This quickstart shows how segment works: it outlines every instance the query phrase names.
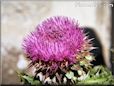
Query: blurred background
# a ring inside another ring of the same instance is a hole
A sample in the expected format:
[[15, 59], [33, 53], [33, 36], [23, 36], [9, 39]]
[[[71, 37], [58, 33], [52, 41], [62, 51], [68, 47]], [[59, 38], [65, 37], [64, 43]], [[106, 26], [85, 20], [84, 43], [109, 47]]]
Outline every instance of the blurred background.
[[109, 0], [104, 1], [106, 0], [85, 1], [81, 0], [82, 1], [72, 1], [66, 1], [64, 0], [60, 1], [54, 0], [56, 1], [47, 0], [49, 1], [40, 1], [42, 0], [36, 1], [24, 1], [26, 0], [20, 1], [18, 0], [16, 1], [5, 0], [1, 2], [1, 59], [0, 64], [1, 66], [0, 71], [1, 83], [4, 84], [21, 84], [19, 79], [16, 73], [16, 71], [24, 71], [26, 68], [28, 64], [28, 62], [25, 58], [23, 54], [22, 47], [21, 45], [24, 37], [32, 31], [34, 31], [35, 27], [43, 20], [49, 17], [54, 16], [67, 16], [73, 18], [74, 18], [79, 21], [80, 26], [84, 27], [88, 27], [94, 30], [96, 33], [102, 45], [103, 52], [103, 59], [105, 63], [105, 65], [109, 68], [111, 67], [110, 60], [110, 48], [111, 38], [110, 34], [111, 30], [111, 7], [112, 9], [113, 5], [111, 5]]

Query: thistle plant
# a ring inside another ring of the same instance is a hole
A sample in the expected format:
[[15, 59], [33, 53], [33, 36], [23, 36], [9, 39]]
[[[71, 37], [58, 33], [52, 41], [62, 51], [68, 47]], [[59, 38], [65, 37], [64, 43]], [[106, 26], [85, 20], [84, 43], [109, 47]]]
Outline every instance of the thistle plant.
[[26, 37], [25, 38], [22, 45], [23, 47], [24, 52], [27, 58], [31, 61], [30, 66], [34, 66], [35, 70], [35, 75], [34, 75], [32, 80], [35, 79], [36, 79], [42, 84], [73, 84], [77, 83], [78, 80], [83, 80], [85, 79], [88, 72], [91, 68], [92, 66], [91, 61], [95, 60], [94, 57], [90, 52], [93, 48], [91, 40], [93, 39], [88, 39], [87, 34], [84, 33], [84, 29], [79, 26], [78, 22], [74, 19], [68, 17], [62, 16], [54, 16], [56, 17], [47, 18], [49, 19], [45, 20], [40, 24], [36, 27], [35, 31], [32, 32]]

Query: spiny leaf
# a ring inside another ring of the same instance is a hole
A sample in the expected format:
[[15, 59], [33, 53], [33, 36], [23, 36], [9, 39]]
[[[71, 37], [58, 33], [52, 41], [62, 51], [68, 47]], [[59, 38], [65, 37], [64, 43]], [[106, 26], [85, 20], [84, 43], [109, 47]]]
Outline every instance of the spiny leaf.
[[87, 78], [85, 80], [81, 80], [77, 83], [80, 84], [102, 84], [100, 85], [104, 84], [105, 85], [106, 84], [110, 85], [114, 84], [114, 78], [111, 73], [110, 70], [109, 71], [106, 67], [100, 66], [96, 66], [90, 70], [87, 75]]
[[31, 76], [27, 76], [25, 75], [21, 77], [25, 78], [24, 79], [28, 81], [28, 83], [30, 83], [32, 85], [37, 85], [41, 83], [37, 80], [33, 80], [35, 79]]
[[41, 83], [37, 80], [36, 79], [35, 81], [33, 76], [30, 76], [26, 74], [23, 72], [17, 72], [19, 77], [20, 77], [21, 81], [26, 84], [27, 83], [31, 84], [32, 85], [39, 85]]

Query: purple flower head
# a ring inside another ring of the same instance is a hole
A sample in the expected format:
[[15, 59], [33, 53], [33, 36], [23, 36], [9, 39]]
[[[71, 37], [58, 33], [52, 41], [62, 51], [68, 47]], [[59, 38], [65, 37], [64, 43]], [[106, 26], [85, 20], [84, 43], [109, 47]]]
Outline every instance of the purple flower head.
[[32, 61], [35, 61], [40, 60], [46, 62], [50, 61], [55, 62], [60, 62], [64, 60], [68, 61], [70, 63], [75, 63], [76, 61], [76, 56], [83, 48], [83, 47], [85, 40], [85, 35], [83, 31], [84, 30], [80, 28], [77, 22], [73, 19], [66, 17], [62, 16], [58, 16], [56, 17], [52, 17], [47, 19], [37, 26], [35, 31], [31, 33], [28, 37], [25, 38], [23, 44], [23, 48], [25, 52]]

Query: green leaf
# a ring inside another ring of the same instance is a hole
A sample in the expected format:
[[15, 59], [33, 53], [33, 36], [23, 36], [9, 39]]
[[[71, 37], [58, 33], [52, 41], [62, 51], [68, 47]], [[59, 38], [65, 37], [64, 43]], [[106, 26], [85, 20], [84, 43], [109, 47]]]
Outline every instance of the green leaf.
[[85, 61], [80, 61], [80, 65], [82, 66], [85, 65]]
[[83, 70], [79, 70], [77, 71], [79, 75], [82, 75], [83, 74]]
[[38, 85], [40, 84], [40, 81], [39, 80], [35, 80], [33, 76], [30, 76], [22, 72], [17, 72], [18, 75], [21, 81], [25, 84]]
[[33, 81], [33, 78], [29, 76], [23, 75], [25, 76], [21, 76], [28, 81], [30, 83], [34, 82]]
[[26, 80], [32, 85], [37, 85], [41, 83], [37, 80], [33, 80], [35, 79], [33, 77], [24, 75], [25, 76], [21, 76]]
[[75, 77], [71, 78], [75, 81], [77, 80], [77, 77]]
[[33, 85], [39, 85], [41, 83], [37, 80], [35, 80], [30, 84]]
[[72, 79], [74, 77], [74, 73], [71, 71], [70, 71], [65, 74], [68, 79]]
[[82, 82], [80, 83], [87, 84], [101, 84], [107, 80], [108, 79], [103, 78], [97, 79], [91, 79], [93, 78], [85, 80]]
[[86, 58], [86, 59], [90, 61], [91, 61], [93, 60], [93, 56], [89, 55], [84, 57]]
[[78, 84], [89, 84], [94, 85], [92, 84], [97, 84], [106, 85], [104, 84], [110, 85], [114, 84], [114, 77], [111, 73], [111, 72], [108, 68], [101, 66], [96, 66], [90, 70], [87, 74], [87, 78], [84, 80], [79, 80]]

